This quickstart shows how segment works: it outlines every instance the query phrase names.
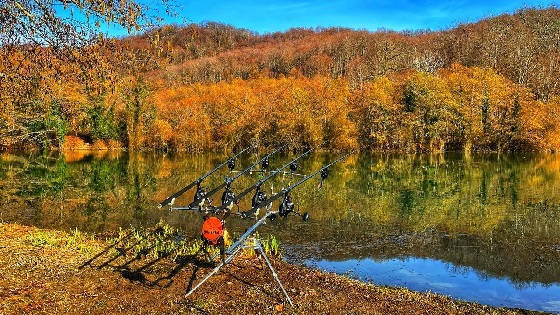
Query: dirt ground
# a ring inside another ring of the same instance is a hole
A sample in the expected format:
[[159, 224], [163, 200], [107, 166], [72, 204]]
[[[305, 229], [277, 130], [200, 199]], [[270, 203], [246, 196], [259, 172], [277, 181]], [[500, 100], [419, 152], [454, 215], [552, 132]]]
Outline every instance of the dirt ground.
[[105, 242], [88, 237], [12, 224], [0, 224], [0, 314], [46, 313], [51, 314], [164, 314], [168, 313], [211, 314], [270, 314], [274, 313], [319, 314], [500, 314], [530, 313], [525, 311], [495, 308], [477, 304], [463, 302], [439, 295], [413, 292], [405, 289], [381, 287], [356, 281], [337, 275], [288, 264], [279, 259], [273, 259], [272, 263], [296, 306], [290, 307], [283, 299], [282, 294], [262, 260], [256, 257], [242, 256], [235, 259], [189, 298], [184, 297], [187, 289], [197, 283], [213, 267], [201, 258], [192, 258], [175, 261], [166, 258], [150, 259], [115, 255], [109, 250], [88, 264], [84, 263], [109, 246]]

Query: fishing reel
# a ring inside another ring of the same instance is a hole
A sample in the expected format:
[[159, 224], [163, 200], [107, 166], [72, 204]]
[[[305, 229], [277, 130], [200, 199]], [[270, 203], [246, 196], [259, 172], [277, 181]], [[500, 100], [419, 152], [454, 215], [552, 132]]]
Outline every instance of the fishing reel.
[[261, 190], [261, 185], [257, 186], [255, 193], [252, 198], [252, 207], [257, 207], [257, 206], [265, 201], [266, 201], [267, 197], [265, 193]]
[[290, 163], [289, 167], [292, 173], [293, 173], [298, 169], [298, 165], [297, 162], [293, 161], [295, 162]]
[[324, 180], [328, 177], [329, 173], [329, 168], [323, 168], [322, 170], [321, 168], [320, 175], [322, 180]]
[[264, 172], [265, 171], [268, 169], [269, 165], [269, 158], [268, 156], [262, 160], [261, 164], [261, 168]]
[[256, 186], [256, 188], [255, 192], [251, 200], [251, 206], [254, 210], [241, 213], [239, 214], [244, 218], [251, 217], [255, 217], [255, 218], [259, 215], [259, 211], [260, 209], [258, 206], [263, 203], [267, 201], [267, 195], [261, 190], [261, 186], [260, 184]]
[[298, 211], [295, 210], [295, 204], [291, 201], [291, 197], [286, 193], [282, 201], [279, 206], [278, 215], [281, 217], [286, 217], [291, 213], [301, 216], [303, 221], [308, 221], [309, 219], [309, 215], [307, 212], [303, 213], [303, 214]]
[[236, 165], [235, 160], [231, 158], [230, 158], [227, 163], [228, 169], [231, 171], [229, 172], [233, 171]]
[[320, 180], [319, 187], [320, 189], [323, 185], [324, 180], [326, 180], [329, 174], [329, 168], [327, 167], [320, 169]]
[[227, 211], [231, 211], [233, 207], [235, 198], [236, 197], [234, 192], [230, 189], [231, 181], [229, 178], [226, 178], [226, 186], [222, 195], [221, 199], [221, 203], [223, 208], [229, 210]]
[[193, 202], [195, 206], [202, 207], [204, 204], [206, 200], [206, 195], [207, 193], [205, 189], [200, 184], [197, 184], [197, 189], [194, 195], [194, 199]]

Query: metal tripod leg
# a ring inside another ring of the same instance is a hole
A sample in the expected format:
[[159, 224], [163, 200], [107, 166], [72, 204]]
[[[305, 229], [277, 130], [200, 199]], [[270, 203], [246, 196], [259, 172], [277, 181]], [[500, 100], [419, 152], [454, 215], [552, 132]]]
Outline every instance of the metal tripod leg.
[[185, 295], [185, 298], [189, 296], [213, 275], [219, 271], [219, 269], [231, 261], [234, 257], [242, 248], [242, 246], [240, 246], [235, 249], [235, 251], [222, 262], [217, 266], [202, 280]]
[[290, 298], [277, 275], [268, 258], [265, 253], [264, 249], [262, 248], [260, 240], [256, 240], [255, 242], [255, 246], [260, 252], [261, 253], [273, 276], [277, 282], [282, 291], [290, 305], [293, 306], [293, 304]]
[[241, 245], [235, 248], [231, 255], [230, 255], [222, 262], [218, 265], [208, 274], [194, 287], [187, 293], [186, 292], [185, 299], [189, 296], [201, 286], [205, 282], [212, 276], [218, 272], [223, 266], [229, 263], [240, 250], [244, 248], [251, 247], [256, 249], [260, 252], [272, 274], [275, 279], [280, 287], [284, 295], [291, 306], [294, 306], [290, 298], [278, 277], [278, 276], [271, 264], [261, 244], [259, 239], [254, 240], [254, 245], [250, 246], [246, 246], [247, 240]]

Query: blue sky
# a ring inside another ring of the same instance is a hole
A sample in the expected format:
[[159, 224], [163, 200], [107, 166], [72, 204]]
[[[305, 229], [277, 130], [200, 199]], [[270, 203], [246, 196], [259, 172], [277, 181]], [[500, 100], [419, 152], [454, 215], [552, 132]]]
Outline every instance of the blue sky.
[[[507, 12], [513, 12], [520, 8], [527, 7], [545, 7], [559, 4], [560, 0], [527, 0], [523, 1], [507, 0], [471, 0], [442, 1], [424, 0], [417, 1], [407, 0], [378, 0], [374, 1], [352, 0], [278, 0], [274, 1], [258, 0], [225, 1], [221, 0], [192, 1], [184, 0], [174, 0], [174, 3], [180, 7], [177, 11], [180, 16], [175, 18], [167, 17], [164, 22], [180, 24], [192, 22], [215, 21], [233, 25], [237, 27], [246, 28], [261, 33], [284, 31], [293, 27], [321, 27], [340, 26], [358, 29], [376, 30], [380, 28], [385, 28], [395, 30], [408, 30], [427, 29], [438, 30], [452, 27], [462, 22], [473, 22], [482, 18]], [[125, 35], [115, 29], [110, 29], [110, 35]]]

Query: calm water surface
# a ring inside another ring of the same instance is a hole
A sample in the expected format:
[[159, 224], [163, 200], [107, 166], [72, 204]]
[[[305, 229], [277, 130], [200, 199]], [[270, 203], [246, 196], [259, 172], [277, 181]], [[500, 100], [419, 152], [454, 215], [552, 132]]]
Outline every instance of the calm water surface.
[[[425, 156], [403, 155], [364, 155], [355, 155], [333, 168], [326, 184], [318, 190], [318, 179], [312, 180], [293, 193], [292, 197], [301, 210], [311, 212], [311, 222], [305, 223], [295, 217], [267, 224], [260, 234], [274, 234], [281, 241], [286, 260], [346, 275], [381, 285], [402, 286], [421, 291], [431, 291], [486, 304], [560, 312], [560, 155], [501, 156], [485, 155], [467, 157], [457, 154]], [[226, 158], [217, 154], [184, 155], [101, 153], [94, 155], [73, 153], [47, 156], [0, 154], [0, 220], [67, 230], [74, 228], [94, 232], [113, 231], [121, 227], [155, 225], [160, 219], [183, 230], [194, 238], [198, 236], [201, 220], [196, 213], [172, 211], [155, 207], [157, 203]], [[328, 154], [315, 154], [301, 164], [302, 173], [309, 173], [336, 157]], [[276, 191], [298, 178], [285, 175], [270, 183], [265, 189]], [[241, 232], [252, 223], [232, 218], [227, 222], [231, 233]], [[240, 178], [234, 186], [238, 192], [257, 180], [259, 173]], [[227, 172], [225, 168], [207, 180], [206, 186], [211, 188], [221, 183]], [[239, 170], [257, 160], [257, 155], [246, 155], [239, 165]], [[292, 156], [281, 156], [271, 160], [273, 167], [286, 161]], [[186, 204], [192, 199], [192, 191], [175, 203]], [[248, 200], [240, 204], [241, 209], [248, 208]]]

